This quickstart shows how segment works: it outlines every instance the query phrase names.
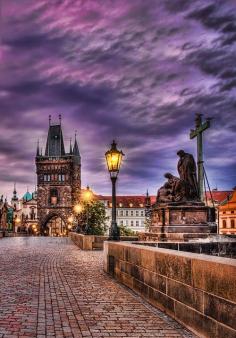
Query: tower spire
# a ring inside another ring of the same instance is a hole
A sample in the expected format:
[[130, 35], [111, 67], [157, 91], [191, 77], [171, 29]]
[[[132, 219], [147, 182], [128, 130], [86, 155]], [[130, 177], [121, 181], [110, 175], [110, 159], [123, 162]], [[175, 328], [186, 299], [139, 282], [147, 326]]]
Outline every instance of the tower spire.
[[73, 154], [72, 143], [72, 139], [70, 137], [70, 154], [72, 155]]
[[73, 150], [73, 155], [80, 157], [79, 146], [78, 148], [77, 137], [77, 131], [75, 131], [75, 138]]
[[36, 156], [40, 156], [39, 142], [39, 141], [38, 139], [37, 144]]

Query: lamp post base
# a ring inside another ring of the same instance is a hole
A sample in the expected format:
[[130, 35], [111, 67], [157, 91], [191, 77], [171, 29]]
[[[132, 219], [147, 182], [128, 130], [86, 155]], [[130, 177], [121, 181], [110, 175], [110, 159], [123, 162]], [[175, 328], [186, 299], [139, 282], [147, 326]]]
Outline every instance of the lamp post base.
[[117, 223], [112, 221], [111, 227], [109, 231], [109, 236], [108, 240], [113, 241], [119, 241], [120, 239], [120, 230], [118, 226], [117, 227]]

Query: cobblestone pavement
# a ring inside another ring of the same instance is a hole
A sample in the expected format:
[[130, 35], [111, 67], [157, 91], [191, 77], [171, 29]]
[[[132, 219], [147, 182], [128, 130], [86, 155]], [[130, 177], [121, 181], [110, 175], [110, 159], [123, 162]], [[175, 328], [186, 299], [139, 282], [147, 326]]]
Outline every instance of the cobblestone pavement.
[[159, 311], [151, 307], [127, 289], [116, 282], [102, 271], [102, 252], [81, 252], [68, 238], [8, 238], [0, 240], [0, 338], [53, 337], [61, 338], [66, 337], [166, 337], [194, 337], [178, 324]]

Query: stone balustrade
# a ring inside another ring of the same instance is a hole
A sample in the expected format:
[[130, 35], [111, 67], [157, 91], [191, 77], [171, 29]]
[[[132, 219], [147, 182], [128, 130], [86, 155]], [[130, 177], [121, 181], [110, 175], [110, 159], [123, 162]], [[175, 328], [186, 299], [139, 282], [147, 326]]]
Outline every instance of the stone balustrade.
[[104, 270], [116, 279], [143, 297], [156, 307], [161, 309], [191, 330], [199, 336], [203, 337], [220, 338], [224, 337], [231, 338], [236, 337], [236, 261], [233, 259], [216, 257], [184, 252], [178, 252], [174, 250], [149, 247], [129, 243], [115, 242], [104, 242]]

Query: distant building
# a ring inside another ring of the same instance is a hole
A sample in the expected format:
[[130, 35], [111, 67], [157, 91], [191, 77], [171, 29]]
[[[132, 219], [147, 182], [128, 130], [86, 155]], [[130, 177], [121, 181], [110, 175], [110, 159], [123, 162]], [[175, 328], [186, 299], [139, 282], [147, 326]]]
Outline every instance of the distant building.
[[[146, 215], [147, 208], [152, 204], [156, 202], [156, 196], [148, 196], [150, 195], [142, 196], [143, 195], [138, 196], [117, 196], [116, 201], [117, 199], [117, 222], [118, 226], [123, 226], [128, 228], [136, 232], [141, 232], [145, 231]], [[108, 217], [106, 223], [109, 228], [111, 224], [112, 204], [112, 196], [98, 196], [98, 199], [105, 205], [106, 215]]]
[[6, 198], [4, 201], [3, 196], [1, 196], [0, 201], [0, 230], [4, 232], [5, 231], [8, 229], [8, 206]]
[[79, 149], [76, 138], [75, 139], [73, 149], [71, 143], [69, 152], [65, 151], [61, 122], [61, 119], [59, 115], [60, 123], [55, 125], [51, 125], [51, 118], [49, 118], [49, 127], [46, 147], [44, 155], [40, 154], [39, 144], [37, 148], [36, 159], [37, 182], [38, 188], [37, 204], [39, 225], [41, 233], [52, 235], [59, 235], [66, 234], [67, 230], [67, 220], [71, 215], [73, 210], [73, 206], [79, 202], [81, 187], [81, 161]]
[[219, 230], [220, 234], [225, 234], [229, 235], [232, 234], [236, 235], [236, 190], [234, 190], [231, 194], [219, 207]]

